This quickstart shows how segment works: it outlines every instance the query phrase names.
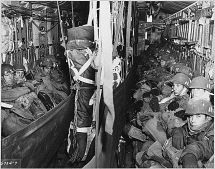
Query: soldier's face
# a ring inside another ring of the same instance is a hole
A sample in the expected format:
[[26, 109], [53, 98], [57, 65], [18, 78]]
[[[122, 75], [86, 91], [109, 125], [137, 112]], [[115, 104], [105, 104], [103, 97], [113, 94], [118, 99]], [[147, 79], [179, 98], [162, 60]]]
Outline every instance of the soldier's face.
[[175, 95], [178, 96], [181, 94], [184, 88], [185, 87], [181, 84], [175, 84], [174, 82], [173, 90]]
[[24, 77], [24, 71], [16, 71], [15, 76], [14, 74], [14, 79], [17, 80], [22, 80]]
[[51, 67], [44, 67], [43, 69], [43, 73], [46, 75], [50, 74], [51, 70]]
[[208, 118], [205, 117], [207, 116], [203, 114], [199, 114], [197, 115], [193, 115], [188, 117], [189, 122], [190, 126], [191, 129], [193, 130], [197, 130], [201, 128], [203, 125], [204, 127], [204, 124], [208, 122]]
[[198, 97], [203, 96], [205, 91], [203, 90], [205, 89], [192, 89], [191, 92], [191, 97], [193, 98], [194, 97]]
[[5, 73], [4, 77], [3, 75], [5, 83], [7, 85], [12, 85], [14, 82], [14, 76], [13, 72], [7, 72], [9, 73]]
[[160, 64], [161, 62], [161, 67], [164, 67], [166, 65], [166, 61], [165, 60], [161, 60]]

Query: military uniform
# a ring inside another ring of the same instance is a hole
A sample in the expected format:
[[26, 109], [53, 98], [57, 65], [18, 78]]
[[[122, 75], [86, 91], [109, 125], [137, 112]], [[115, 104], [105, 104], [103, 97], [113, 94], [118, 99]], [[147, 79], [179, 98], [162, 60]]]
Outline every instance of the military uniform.
[[[13, 66], [12, 66], [8, 64], [2, 64], [2, 83], [1, 100], [5, 103], [11, 104], [13, 107], [10, 109], [3, 109], [4, 115], [5, 116], [3, 120], [2, 121], [2, 126], [3, 132], [6, 136], [11, 134], [21, 129], [29, 124], [34, 120], [42, 115], [47, 111], [43, 104], [41, 102], [37, 97], [38, 96], [27, 87], [17, 87], [16, 81], [14, 81]], [[7, 114], [4, 113], [6, 112]]]
[[[197, 161], [202, 161], [200, 162], [204, 163], [210, 159], [210, 158], [214, 153], [214, 123], [213, 119], [214, 115], [213, 108], [210, 102], [204, 99], [192, 99], [187, 103], [186, 115], [194, 115], [205, 114], [205, 115], [210, 117], [211, 119], [210, 121], [206, 121], [200, 128], [196, 130], [192, 130], [192, 128], [190, 122], [179, 128], [176, 128], [172, 133], [172, 144], [175, 148], [179, 149], [183, 149], [181, 156], [179, 161], [182, 162], [183, 167], [198, 167], [197, 165]], [[193, 160], [188, 161], [189, 158]]]
[[[36, 93], [37, 92], [40, 99], [41, 96], [41, 99], [44, 98], [43, 100], [47, 102], [53, 102], [55, 106], [57, 104], [58, 104], [65, 99], [68, 95], [66, 92], [62, 91], [61, 92], [62, 88], [61, 85], [55, 81], [51, 79], [51, 77], [50, 72], [52, 71], [45, 73], [39, 68], [38, 67], [35, 71], [36, 78], [35, 79], [41, 84], [37, 85]], [[40, 66], [43, 67], [48, 67], [52, 68], [53, 66], [53, 61], [49, 58], [45, 58], [41, 61]], [[52, 106], [54, 105], [44, 103], [48, 108], [49, 106], [48, 110], [54, 107]], [[47, 97], [42, 97], [46, 95], [47, 94], [50, 98], [48, 99]], [[49, 101], [47, 100], [51, 100]]]
[[183, 151], [181, 157], [185, 156], [185, 155], [190, 153], [194, 154], [197, 159], [207, 161], [213, 155], [214, 151], [214, 122], [211, 121], [208, 125], [199, 131], [194, 132], [190, 132], [188, 124], [186, 124], [182, 127], [180, 128], [182, 133], [183, 133], [183, 138], [185, 138], [185, 144], [186, 148]]

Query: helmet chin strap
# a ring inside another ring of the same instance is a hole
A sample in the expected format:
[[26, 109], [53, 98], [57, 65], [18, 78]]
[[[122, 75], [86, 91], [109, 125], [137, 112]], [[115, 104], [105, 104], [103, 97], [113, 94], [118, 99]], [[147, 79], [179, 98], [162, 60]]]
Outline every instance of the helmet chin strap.
[[179, 95], [180, 96], [182, 96], [186, 94], [188, 90], [185, 86]]

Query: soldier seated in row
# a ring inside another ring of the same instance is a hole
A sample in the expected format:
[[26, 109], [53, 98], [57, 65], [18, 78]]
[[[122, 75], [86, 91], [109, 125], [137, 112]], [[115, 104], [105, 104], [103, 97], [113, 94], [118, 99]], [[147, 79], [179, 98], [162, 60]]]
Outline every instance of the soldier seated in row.
[[149, 142], [145, 142], [142, 149], [145, 151], [137, 154], [137, 162], [140, 167], [149, 168], [159, 164], [160, 168], [213, 168], [214, 141], [214, 112], [212, 104], [208, 101], [204, 99], [198, 98], [193, 98], [188, 101], [185, 114], [187, 118], [187, 123], [180, 127], [176, 127], [172, 132], [170, 137], [166, 140], [164, 145], [162, 147], [158, 144]]
[[[196, 161], [201, 161], [204, 163], [209, 160], [212, 155], [213, 149], [213, 147], [208, 148], [207, 145], [210, 146], [213, 141], [210, 139], [214, 136], [209, 133], [213, 133], [213, 108], [210, 102], [209, 98], [209, 94], [210, 88], [209, 81], [204, 77], [197, 77], [192, 80], [190, 85], [192, 98], [185, 106], [184, 108], [178, 112], [174, 113], [174, 115], [183, 119], [184, 123], [183, 128], [186, 128], [188, 121], [188, 126], [190, 126], [192, 122], [193, 128], [189, 127], [185, 130], [188, 131], [186, 136], [182, 135], [187, 132], [181, 132], [181, 129], [177, 129], [178, 127], [181, 128], [182, 125], [176, 125], [172, 126], [172, 130], [167, 133], [167, 137], [161, 136], [165, 133], [163, 132], [155, 132], [153, 133], [156, 139], [156, 140], [164, 142], [166, 138], [173, 136], [172, 139], [174, 140], [168, 149], [169, 157], [167, 160], [172, 159], [170, 160], [174, 167], [178, 165], [178, 161], [173, 159], [177, 156], [176, 160], [182, 151], [176, 151], [170, 147], [172, 146], [180, 149], [184, 146], [190, 144], [190, 139], [185, 139], [189, 136], [190, 138], [197, 139], [196, 141], [201, 143], [192, 143], [195, 145], [201, 144], [202, 140], [206, 141], [207, 140], [209, 144], [207, 142], [203, 143], [202, 142], [203, 146], [197, 146], [201, 148], [197, 149], [195, 147], [196, 152], [191, 152], [192, 148], [194, 150], [192, 146], [185, 147], [183, 151], [182, 156], [179, 162], [183, 168], [194, 167], [202, 167], [202, 163]], [[194, 137], [191, 133], [193, 129], [195, 134], [200, 135], [204, 133], [208, 135], [209, 139], [205, 139], [200, 137]], [[171, 120], [170, 122], [171, 117], [167, 117], [167, 126], [171, 124]], [[210, 148], [212, 151], [207, 153], [209, 155], [202, 154], [205, 150], [209, 150]], [[160, 163], [162, 160], [164, 165], [169, 165], [167, 161], [160, 159]], [[149, 122], [145, 127], [150, 127], [153, 121]], [[143, 147], [150, 143], [149, 141], [145, 143], [144, 142]], [[186, 121], [186, 115], [191, 115]], [[157, 146], [151, 143], [149, 147]], [[157, 149], [154, 154], [161, 152]], [[206, 116], [200, 120], [196, 120], [201, 118], [200, 116]], [[147, 164], [146, 156], [141, 159], [145, 159]], [[205, 115], [196, 115], [194, 114], [207, 114]], [[157, 124], [157, 128], [161, 129]], [[156, 131], [152, 129], [151, 131]], [[183, 154], [186, 154], [185, 157]], [[161, 117], [164, 118], [164, 116]], [[200, 121], [200, 123], [197, 122]], [[186, 114], [185, 112], [186, 109]], [[194, 117], [191, 116], [196, 116]]]
[[14, 80], [17, 87], [24, 87], [24, 86], [28, 87], [33, 91], [35, 91], [35, 85], [39, 83], [40, 82], [38, 82], [35, 80], [30, 80], [25, 77], [26, 73], [25, 68], [22, 64], [15, 64], [14, 67], [15, 72], [14, 76]]
[[185, 113], [188, 117], [188, 123], [181, 127], [174, 129], [172, 133], [172, 146], [179, 150], [181, 149], [183, 150], [179, 160], [179, 164], [182, 164], [182, 168], [202, 168], [203, 164], [207, 163], [209, 159], [213, 156], [214, 152], [214, 111], [211, 103], [207, 100], [200, 98], [192, 98], [187, 105], [186, 113]]
[[[3, 132], [6, 136], [11, 134], [21, 129], [36, 119], [40, 117], [47, 112], [47, 110], [43, 104], [38, 98], [36, 94], [36, 93], [26, 86], [20, 86], [16, 84], [17, 80], [15, 82], [14, 77], [14, 69], [12, 65], [8, 64], [2, 64], [1, 69], [2, 76], [1, 77], [2, 82], [1, 101], [8, 104], [12, 105], [12, 109], [2, 108], [2, 110], [5, 115], [4, 119], [2, 119], [2, 126]], [[19, 72], [18, 74], [20, 74], [24, 74]], [[16, 79], [18, 76], [18, 75], [17, 76], [16, 74]]]
[[67, 91], [65, 91], [65, 87], [60, 83], [58, 81], [54, 81], [58, 79], [54, 79], [50, 78], [54, 76], [55, 75], [51, 75], [52, 70], [54, 66], [53, 61], [49, 58], [44, 58], [40, 63], [39, 68], [35, 71], [34, 72], [35, 79], [39, 82], [40, 82], [40, 85], [38, 85], [37, 90], [37, 91], [39, 98], [41, 94], [44, 95], [44, 93], [48, 95], [51, 99], [54, 104], [55, 105], [59, 104], [62, 101], [68, 96]]
[[153, 97], [149, 104], [152, 110], [151, 114], [155, 117], [150, 119], [144, 118], [150, 113], [150, 109], [149, 111], [144, 110], [143, 117], [139, 117], [139, 121], [141, 121], [142, 127], [142, 133], [137, 131], [134, 127], [130, 127], [126, 126], [124, 127], [128, 130], [127, 131], [123, 130], [131, 137], [136, 138], [145, 138], [138, 135], [146, 135], [145, 139], [148, 137], [152, 139], [144, 140], [148, 145], [147, 141], [159, 141], [162, 146], [167, 139], [167, 138], [170, 134], [173, 128], [182, 126], [182, 125], [186, 123], [186, 120], [182, 119], [181, 118], [176, 116], [175, 114], [180, 114], [182, 110], [186, 109], [186, 105], [189, 99], [188, 90], [190, 82], [190, 78], [186, 75], [182, 73], [178, 73], [170, 80], [173, 84], [173, 90], [172, 94], [168, 97], [164, 98], [163, 100], [159, 102], [157, 97]]
[[212, 87], [209, 81], [206, 77], [201, 76], [197, 76], [199, 77], [196, 77], [192, 80], [189, 88], [191, 89], [191, 98], [203, 98], [209, 101], [210, 101], [210, 97], [212, 93], [211, 94], [211, 89]]

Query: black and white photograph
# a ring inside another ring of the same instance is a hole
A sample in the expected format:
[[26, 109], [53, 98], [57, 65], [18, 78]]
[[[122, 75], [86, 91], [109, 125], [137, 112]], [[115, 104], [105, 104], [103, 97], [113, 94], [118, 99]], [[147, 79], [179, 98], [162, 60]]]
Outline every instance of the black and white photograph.
[[105, 0], [71, 1], [35, 1], [1, 0], [1, 7], [1, 142], [1, 168], [214, 168], [214, 69], [215, 47], [215, 29], [214, 22], [215, 14], [214, 1], [166, 1], [109, 1]]

